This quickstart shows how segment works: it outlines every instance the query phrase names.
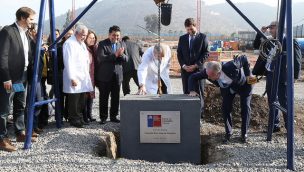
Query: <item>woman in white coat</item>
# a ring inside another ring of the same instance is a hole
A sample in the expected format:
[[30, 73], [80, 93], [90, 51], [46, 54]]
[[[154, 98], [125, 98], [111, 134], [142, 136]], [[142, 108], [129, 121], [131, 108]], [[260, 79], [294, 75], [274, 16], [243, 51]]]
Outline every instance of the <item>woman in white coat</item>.
[[162, 85], [161, 89], [163, 94], [171, 94], [172, 92], [171, 84], [169, 76], [170, 63], [171, 57], [171, 51], [168, 45], [160, 44], [161, 45], [156, 45], [151, 47], [147, 49], [143, 55], [142, 59], [142, 63], [139, 65], [138, 70], [139, 89], [138, 94], [142, 95], [149, 94], [158, 94], [158, 67], [159, 59], [161, 59], [160, 70], [160, 76]]

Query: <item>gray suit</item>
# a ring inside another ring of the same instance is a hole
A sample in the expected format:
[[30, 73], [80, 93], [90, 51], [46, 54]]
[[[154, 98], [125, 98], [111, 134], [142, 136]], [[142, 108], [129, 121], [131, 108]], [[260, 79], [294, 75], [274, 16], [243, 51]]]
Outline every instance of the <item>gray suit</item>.
[[123, 63], [123, 81], [122, 86], [124, 95], [129, 94], [130, 94], [130, 87], [129, 83], [131, 79], [132, 77], [137, 86], [139, 86], [137, 74], [137, 70], [139, 65], [141, 62], [141, 57], [143, 54], [144, 53], [141, 46], [140, 47], [137, 43], [126, 40], [125, 42], [127, 51], [128, 53], [128, 61], [125, 63]]
[[[25, 86], [27, 76], [27, 72], [25, 70], [25, 59], [24, 50], [21, 37], [18, 29], [15, 23], [11, 25], [4, 27], [0, 32], [0, 94], [0, 139], [6, 137], [7, 133], [6, 125], [10, 107], [11, 101], [9, 100], [13, 100], [14, 104], [13, 110], [15, 131], [17, 135], [24, 130], [24, 120], [25, 98], [25, 92], [7, 93], [4, 87], [3, 82], [11, 80], [13, 84], [16, 83], [23, 83]], [[28, 42], [29, 48], [28, 59], [31, 59], [31, 55], [30, 42]]]

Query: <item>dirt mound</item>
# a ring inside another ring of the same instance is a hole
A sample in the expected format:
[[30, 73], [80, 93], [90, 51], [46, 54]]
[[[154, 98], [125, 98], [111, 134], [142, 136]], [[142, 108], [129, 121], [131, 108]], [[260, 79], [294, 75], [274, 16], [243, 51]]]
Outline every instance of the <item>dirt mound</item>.
[[[205, 88], [204, 95], [205, 104], [204, 119], [206, 122], [218, 125], [223, 125], [222, 113], [221, 109], [222, 103], [222, 99], [219, 88], [213, 85], [208, 84]], [[251, 105], [251, 113], [250, 128], [258, 130], [265, 129], [265, 125], [266, 127], [268, 123], [268, 106], [266, 98], [262, 97], [263, 96], [253, 94], [252, 96]], [[233, 126], [238, 128], [241, 127], [241, 116], [240, 111], [241, 113], [240, 102], [240, 97], [237, 95], [234, 100], [233, 107], [232, 115], [233, 121]]]

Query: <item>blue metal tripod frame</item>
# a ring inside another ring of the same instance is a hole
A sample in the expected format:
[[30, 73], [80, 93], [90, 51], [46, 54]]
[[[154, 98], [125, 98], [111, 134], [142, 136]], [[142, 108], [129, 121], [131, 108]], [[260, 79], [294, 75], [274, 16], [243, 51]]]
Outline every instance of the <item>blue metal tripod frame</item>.
[[[293, 38], [292, 15], [292, 0], [281, 0], [279, 21], [278, 38], [281, 44], [283, 44], [284, 32], [284, 28], [286, 25], [286, 38], [287, 56], [285, 57], [289, 57], [287, 60], [287, 110], [278, 103], [278, 87], [280, 75], [281, 61], [284, 52], [283, 51], [276, 60], [274, 69], [273, 74], [273, 78], [271, 94], [271, 102], [272, 106], [269, 107], [272, 113], [270, 114], [268, 124], [267, 141], [271, 141], [273, 132], [274, 124], [274, 119], [275, 111], [280, 110], [287, 113], [287, 168], [294, 171], [294, 121], [294, 76], [294, 66], [293, 60], [294, 62], [293, 53]], [[226, 0], [227, 2], [253, 29], [265, 39], [267, 39], [267, 37], [248, 19], [230, 0]], [[285, 22], [286, 20], [286, 24], [285, 26]]]

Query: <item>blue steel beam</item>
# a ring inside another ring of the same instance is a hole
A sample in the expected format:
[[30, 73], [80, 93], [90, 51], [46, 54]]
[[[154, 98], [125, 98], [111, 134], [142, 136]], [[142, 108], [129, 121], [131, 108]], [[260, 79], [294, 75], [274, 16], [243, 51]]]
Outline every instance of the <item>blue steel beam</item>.
[[250, 21], [251, 20], [247, 18], [249, 17], [245, 17], [247, 16], [243, 14], [231, 1], [232, 0], [226, 0], [229, 5], [245, 20], [253, 29], [265, 39], [267, 39], [266, 35]]
[[292, 14], [292, 0], [285, 0], [287, 1], [286, 8], [286, 16], [287, 28], [286, 37], [287, 55], [288, 59], [287, 60], [287, 74], [288, 72], [287, 79], [287, 130], [287, 168], [290, 170], [295, 170], [294, 165], [294, 53], [293, 34], [293, 30], [292, 23], [293, 19]]
[[45, 104], [51, 103], [55, 101], [57, 101], [56, 97], [55, 99], [50, 99], [42, 101], [37, 102], [36, 101], [34, 105], [35, 107], [44, 105]]
[[77, 18], [66, 28], [56, 40], [56, 41], [53, 42], [50, 46], [50, 48], [53, 48], [55, 44], [57, 44], [65, 35], [71, 28], [72, 30], [72, 28], [83, 16], [98, 0], [92, 0], [92, 2], [84, 9], [82, 13], [79, 14], [79, 16], [77, 16]]
[[[55, 50], [56, 51], [51, 51], [51, 57], [53, 61], [53, 70], [54, 78], [53, 76], [54, 82], [53, 83], [55, 94], [55, 99], [56, 97], [57, 101], [55, 101], [55, 114], [56, 126], [57, 128], [61, 128], [62, 123], [61, 110], [61, 104], [60, 102], [64, 100], [60, 100], [60, 92], [58, 78], [58, 65], [57, 48], [57, 44], [53, 44], [55, 45], [51, 48]], [[50, 24], [50, 28], [51, 32], [50, 36], [52, 44], [56, 39], [55, 28], [55, 17], [54, 4], [54, 0], [49, 0], [49, 8]]]
[[[37, 39], [38, 40], [36, 46], [34, 62], [34, 68], [32, 86], [29, 94], [30, 98], [28, 104], [28, 108], [27, 112], [28, 116], [27, 121], [27, 126], [26, 139], [24, 145], [24, 149], [31, 149], [31, 142], [33, 126], [33, 117], [35, 109], [35, 106], [39, 106], [45, 104], [55, 101], [56, 105], [56, 126], [60, 129], [62, 120], [60, 113], [60, 101], [58, 80], [55, 79], [55, 99], [45, 100], [46, 101], [35, 102], [36, 92], [36, 88], [38, 80], [38, 74], [40, 59], [42, 41], [38, 41], [42, 39], [42, 33], [44, 26], [44, 22], [46, 7], [46, 0], [41, 0], [40, 6], [38, 26]], [[97, 0], [93, 0], [86, 8], [67, 28], [60, 36], [55, 42], [54, 40], [56, 39], [55, 32], [55, 23], [54, 4], [54, 0], [49, 0], [49, 7], [51, 34], [51, 38], [53, 42], [49, 49], [52, 53], [52, 57], [54, 58], [54, 78], [57, 78], [58, 74], [58, 69], [56, 45], [63, 36], [72, 28], [74, 24], [78, 22], [83, 15], [97, 2]]]
[[39, 16], [38, 28], [36, 49], [35, 50], [34, 67], [33, 78], [29, 95], [29, 100], [27, 114], [27, 122], [26, 139], [24, 145], [24, 149], [28, 149], [31, 148], [31, 142], [33, 126], [33, 119], [35, 108], [34, 104], [36, 96], [36, 90], [38, 79], [38, 73], [40, 61], [41, 48], [42, 44], [42, 33], [44, 26], [43, 22], [45, 17], [46, 2], [45, 1], [47, 0], [41, 0]]
[[[281, 60], [283, 56], [283, 51], [274, 62], [273, 60], [272, 64], [276, 65], [274, 67], [272, 76], [271, 95], [267, 95], [270, 96], [271, 96], [271, 104], [276, 101], [277, 101], [277, 97], [279, 80], [280, 76]], [[282, 45], [283, 43], [284, 34], [284, 30], [286, 15], [286, 0], [281, 0], [280, 13], [278, 24], [278, 31], [277, 38]], [[272, 136], [274, 125], [274, 120], [275, 113], [279, 113], [277, 112], [278, 110], [273, 106], [269, 106], [270, 110], [268, 124], [267, 141], [271, 141], [272, 140]]]
[[[278, 33], [277, 37], [282, 45], [283, 43], [284, 34], [285, 19], [287, 20], [287, 34], [288, 40], [286, 41], [287, 45], [287, 57], [289, 57], [287, 63], [288, 67], [287, 92], [287, 115], [288, 119], [287, 130], [287, 168], [294, 171], [294, 128], [293, 124], [294, 118], [294, 106], [293, 102], [294, 94], [294, 89], [293, 80], [294, 82], [293, 73], [293, 39], [292, 16], [292, 1], [286, 0], [281, 0], [280, 12]], [[277, 60], [273, 62], [275, 65], [273, 72], [273, 79], [271, 95], [272, 106], [268, 108], [272, 108], [272, 112], [269, 117], [269, 123], [268, 127], [267, 140], [271, 142], [274, 123], [274, 113], [279, 109], [286, 112], [286, 109], [277, 103], [277, 95], [279, 80], [281, 64], [281, 59], [283, 56], [282, 52], [277, 59]], [[226, 0], [236, 12], [238, 12], [241, 17], [246, 20], [247, 23], [252, 26], [257, 33], [261, 34], [264, 39], [267, 39], [265, 35], [240, 11], [230, 0]]]

